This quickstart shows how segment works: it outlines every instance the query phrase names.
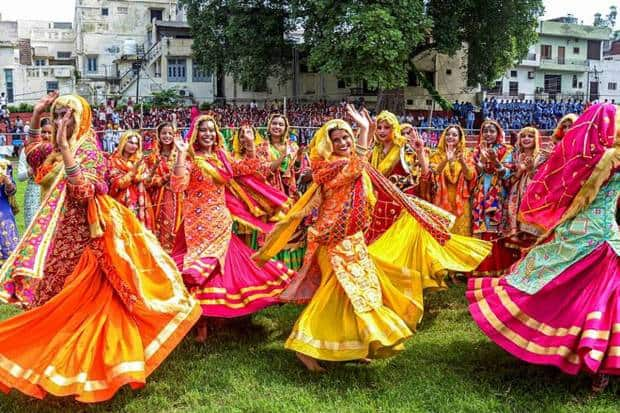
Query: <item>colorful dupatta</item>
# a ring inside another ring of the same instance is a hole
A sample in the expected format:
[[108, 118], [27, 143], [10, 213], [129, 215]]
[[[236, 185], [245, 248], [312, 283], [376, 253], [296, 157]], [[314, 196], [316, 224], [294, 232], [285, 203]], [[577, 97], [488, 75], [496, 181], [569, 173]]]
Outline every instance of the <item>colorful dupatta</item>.
[[578, 118], [566, 135], [557, 145], [554, 151], [533, 178], [521, 204], [519, 217], [522, 222], [534, 225], [547, 234], [560, 224], [573, 217], [593, 201], [602, 185], [606, 182], [614, 169], [618, 167], [620, 159], [620, 141], [618, 135], [620, 123], [616, 106], [611, 104], [597, 104], [592, 106]]
[[[470, 196], [476, 181], [476, 172], [473, 157], [466, 147], [465, 132], [459, 125], [449, 125], [442, 133], [438, 143], [437, 150], [431, 157], [430, 162], [436, 170], [438, 165], [447, 160], [447, 154], [446, 135], [448, 130], [455, 128], [459, 131], [459, 139], [456, 150], [458, 152], [462, 152], [467, 166], [473, 173], [473, 177], [469, 180], [465, 178], [465, 173], [460, 162], [456, 160], [451, 164], [447, 163], [443, 171], [437, 171], [436, 175], [437, 185], [434, 198], [434, 203], [441, 208], [454, 214], [459, 217], [464, 213], [464, 204], [470, 202]], [[450, 203], [449, 196], [448, 183], [456, 185], [455, 204]]]

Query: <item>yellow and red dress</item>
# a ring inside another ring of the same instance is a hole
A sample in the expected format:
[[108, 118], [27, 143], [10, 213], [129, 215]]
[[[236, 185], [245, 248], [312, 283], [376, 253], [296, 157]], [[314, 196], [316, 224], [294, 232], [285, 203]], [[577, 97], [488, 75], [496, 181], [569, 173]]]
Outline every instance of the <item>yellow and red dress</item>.
[[321, 197], [317, 221], [308, 229], [308, 251], [304, 268], [304, 279], [296, 280], [282, 296], [283, 300], [306, 301], [314, 285], [308, 304], [297, 321], [285, 345], [287, 349], [299, 352], [320, 360], [343, 361], [364, 358], [385, 358], [404, 350], [403, 342], [412, 335], [423, 313], [423, 306], [421, 294], [417, 297], [412, 294], [410, 274], [404, 269], [372, 255], [365, 244], [363, 232], [370, 222], [373, 198], [371, 186], [368, 180], [363, 178], [363, 161], [355, 156], [351, 159], [313, 162], [313, 180], [320, 188], [316, 196]]

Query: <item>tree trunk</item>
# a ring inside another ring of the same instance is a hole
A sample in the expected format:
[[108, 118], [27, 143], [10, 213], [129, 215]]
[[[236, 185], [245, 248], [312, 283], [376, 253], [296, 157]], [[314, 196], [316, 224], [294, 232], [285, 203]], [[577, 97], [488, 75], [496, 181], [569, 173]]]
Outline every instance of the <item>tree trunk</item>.
[[399, 88], [395, 89], [380, 89], [378, 92], [376, 111], [379, 112], [383, 110], [387, 110], [393, 113], [398, 116], [404, 112], [405, 106], [404, 88]]

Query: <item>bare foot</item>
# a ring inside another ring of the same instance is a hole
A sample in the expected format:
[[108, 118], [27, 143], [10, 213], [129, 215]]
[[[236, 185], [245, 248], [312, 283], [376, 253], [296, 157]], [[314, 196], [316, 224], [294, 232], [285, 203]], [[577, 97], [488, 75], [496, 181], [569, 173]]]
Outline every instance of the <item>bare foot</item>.
[[208, 335], [208, 331], [207, 324], [206, 320], [200, 320], [196, 328], [196, 334], [195, 341], [199, 343], [205, 343], [207, 339]]
[[321, 366], [320, 366], [317, 360], [311, 357], [298, 352], [296, 352], [296, 356], [309, 371], [317, 373], [321, 373], [327, 371]]

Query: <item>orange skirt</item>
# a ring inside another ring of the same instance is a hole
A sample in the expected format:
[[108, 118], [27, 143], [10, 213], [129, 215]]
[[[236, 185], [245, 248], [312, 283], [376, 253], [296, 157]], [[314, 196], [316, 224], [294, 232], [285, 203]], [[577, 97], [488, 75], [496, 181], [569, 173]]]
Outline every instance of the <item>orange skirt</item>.
[[[188, 332], [200, 316], [200, 306], [188, 296], [186, 290], [174, 286], [181, 276], [173, 270], [169, 273], [162, 270], [174, 264], [168, 256], [158, 256], [157, 251], [137, 255], [133, 248], [151, 247], [156, 240], [152, 234], [140, 235], [144, 231], [134, 218], [127, 218], [128, 210], [119, 207], [108, 199], [101, 199], [101, 207], [125, 216], [122, 222], [114, 223], [108, 218], [105, 236], [86, 249], [59, 294], [41, 306], [0, 322], [0, 389], [6, 392], [13, 388], [33, 397], [42, 398], [48, 393], [58, 396], [73, 396], [80, 402], [98, 402], [110, 399], [121, 386], [128, 384], [135, 389], [144, 386], [147, 377], [168, 355]], [[131, 238], [134, 244], [121, 251], [111, 249], [112, 242]]]

